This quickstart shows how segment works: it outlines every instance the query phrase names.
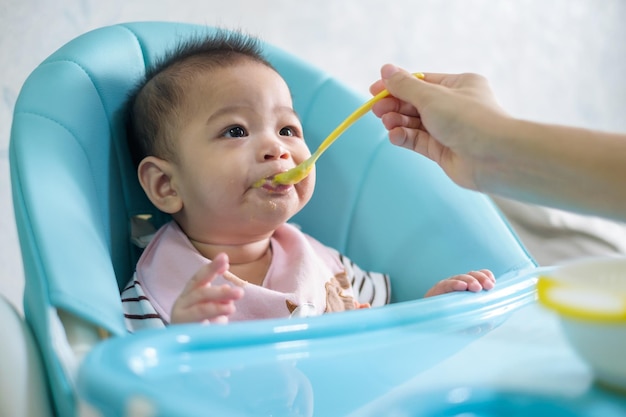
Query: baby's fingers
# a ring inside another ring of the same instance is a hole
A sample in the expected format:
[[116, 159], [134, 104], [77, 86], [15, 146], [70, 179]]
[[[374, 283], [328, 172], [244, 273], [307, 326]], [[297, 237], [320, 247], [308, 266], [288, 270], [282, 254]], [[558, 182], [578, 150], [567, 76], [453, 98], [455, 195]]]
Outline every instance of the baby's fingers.
[[219, 286], [211, 286], [209, 283], [208, 285], [194, 289], [193, 291], [183, 294], [177, 301], [181, 307], [187, 309], [194, 307], [192, 306], [212, 303], [219, 304], [225, 304], [240, 299], [244, 293], [242, 288], [230, 286], [226, 284]]
[[457, 291], [467, 291], [468, 287], [467, 283], [461, 279], [456, 279], [462, 276], [459, 275], [454, 277], [443, 280], [434, 285], [425, 295], [425, 298]]
[[171, 319], [172, 323], [212, 321], [219, 321], [220, 316], [229, 316], [235, 312], [235, 306], [234, 302], [242, 297], [244, 293], [242, 288], [223, 285], [218, 287], [207, 285], [186, 294], [182, 295], [175, 302], [172, 310]]
[[235, 307], [234, 300], [241, 298], [243, 295], [243, 289], [225, 285], [218, 287], [208, 287], [205, 289], [214, 291], [202, 291], [205, 293], [202, 300], [190, 306], [186, 309], [188, 313], [194, 319], [191, 321], [200, 321], [207, 320], [211, 321], [221, 316], [229, 316], [235, 312]]
[[213, 281], [217, 276], [225, 273], [229, 268], [229, 263], [228, 256], [224, 253], [219, 253], [212, 262], [201, 267], [190, 279], [183, 290], [183, 294], [189, 292], [206, 285]]
[[475, 291], [479, 291], [482, 289], [489, 290], [495, 287], [496, 280], [494, 275], [491, 271], [486, 269], [481, 270], [468, 272], [470, 273], [467, 274], [473, 278], [480, 284], [481, 288], [480, 288]]
[[226, 304], [216, 303], [200, 303], [185, 309], [176, 308], [176, 305], [172, 311], [171, 318], [171, 324], [184, 323], [215, 322], [220, 322], [222, 317], [226, 318], [230, 315], [234, 313], [235, 309], [234, 304], [230, 303]]
[[495, 278], [492, 272], [488, 270], [485, 269], [477, 271], [471, 271], [466, 274], [462, 274], [453, 277], [449, 279], [464, 282], [466, 285], [466, 290], [473, 292], [478, 292], [482, 290], [488, 290], [492, 289], [495, 285]]
[[495, 277], [491, 271], [485, 269], [477, 271], [471, 271], [466, 274], [462, 274], [451, 277], [438, 283], [434, 286], [426, 293], [425, 297], [428, 297], [452, 292], [465, 291], [478, 292], [482, 290], [489, 290], [495, 287]]

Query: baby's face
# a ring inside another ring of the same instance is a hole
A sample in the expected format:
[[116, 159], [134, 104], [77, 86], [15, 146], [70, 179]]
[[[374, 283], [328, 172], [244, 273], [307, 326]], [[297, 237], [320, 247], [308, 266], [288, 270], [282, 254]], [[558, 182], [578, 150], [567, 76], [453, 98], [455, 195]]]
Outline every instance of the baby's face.
[[257, 181], [292, 168], [310, 156], [310, 152], [304, 140], [301, 123], [293, 109], [290, 92], [284, 80], [272, 69], [254, 61], [245, 61], [223, 68], [219, 68], [198, 76], [187, 88], [185, 104], [178, 118], [180, 128], [175, 147], [177, 155], [174, 176], [184, 208], [175, 217], [185, 232], [193, 239], [204, 242], [227, 244], [235, 244], [266, 236], [300, 210], [309, 200], [313, 192], [315, 172], [299, 184], [274, 188], [257, 188], [253, 186]]

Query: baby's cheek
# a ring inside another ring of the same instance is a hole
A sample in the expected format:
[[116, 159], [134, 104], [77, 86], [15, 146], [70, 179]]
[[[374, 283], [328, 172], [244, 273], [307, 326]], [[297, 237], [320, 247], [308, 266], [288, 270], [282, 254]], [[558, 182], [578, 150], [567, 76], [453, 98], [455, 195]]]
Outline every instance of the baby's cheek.
[[295, 185], [298, 196], [300, 200], [301, 206], [304, 207], [310, 200], [313, 194], [315, 185], [314, 173], [312, 179], [310, 175], [301, 182]]

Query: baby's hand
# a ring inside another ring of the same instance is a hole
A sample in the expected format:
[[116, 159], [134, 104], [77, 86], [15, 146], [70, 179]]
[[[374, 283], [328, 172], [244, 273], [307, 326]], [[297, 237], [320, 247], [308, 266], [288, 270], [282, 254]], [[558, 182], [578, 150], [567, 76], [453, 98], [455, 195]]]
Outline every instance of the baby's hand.
[[211, 281], [217, 276], [225, 273], [230, 266], [227, 254], [222, 253], [217, 255], [211, 263], [200, 268], [189, 281], [173, 305], [171, 315], [171, 323], [187, 323], [196, 322], [227, 323], [229, 317], [235, 310], [234, 301], [240, 299], [243, 295], [243, 289], [239, 287], [232, 287], [228, 285], [212, 286]]
[[466, 291], [477, 292], [483, 290], [489, 290], [495, 287], [495, 277], [491, 271], [486, 269], [483, 269], [479, 271], [472, 271], [466, 274], [456, 275], [441, 281], [436, 284], [426, 293], [425, 297], [430, 297], [456, 291]]

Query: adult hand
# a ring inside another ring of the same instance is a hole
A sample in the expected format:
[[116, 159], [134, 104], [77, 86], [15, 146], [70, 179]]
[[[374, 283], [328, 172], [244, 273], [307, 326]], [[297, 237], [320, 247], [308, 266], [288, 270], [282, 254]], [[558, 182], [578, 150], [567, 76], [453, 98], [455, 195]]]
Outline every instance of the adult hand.
[[483, 140], [490, 132], [498, 118], [508, 118], [497, 103], [485, 78], [475, 74], [460, 74], [456, 75], [425, 73], [425, 80], [418, 79], [408, 72], [389, 64], [382, 67], [381, 72], [382, 78], [371, 86], [370, 90], [374, 95], [385, 88], [392, 94], [375, 104], [371, 111], [382, 120], [384, 125], [389, 131], [389, 138], [393, 144], [413, 150], [427, 157], [440, 165], [451, 179], [461, 186], [472, 189], [477, 189], [476, 174], [477, 165], [488, 155], [487, 141]]
[[425, 82], [392, 65], [385, 65], [381, 70], [382, 79], [372, 84], [371, 93], [378, 93], [385, 87], [392, 95], [374, 104], [373, 111], [384, 123], [392, 143], [415, 151], [438, 163], [450, 178], [463, 187], [528, 202], [626, 221], [626, 135], [565, 126], [527, 121], [508, 116], [497, 103], [484, 77], [473, 74], [460, 74], [456, 75], [425, 73]]

